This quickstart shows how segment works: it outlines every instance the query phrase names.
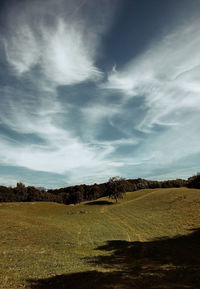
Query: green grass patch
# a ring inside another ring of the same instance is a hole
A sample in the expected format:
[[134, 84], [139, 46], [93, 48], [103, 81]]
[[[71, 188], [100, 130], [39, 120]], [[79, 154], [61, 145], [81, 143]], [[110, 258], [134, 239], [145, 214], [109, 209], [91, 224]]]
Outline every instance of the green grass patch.
[[[124, 198], [117, 203], [109, 204], [109, 200], [105, 198], [99, 199], [98, 202], [85, 203], [73, 206], [66, 206], [61, 204], [41, 202], [25, 203], [0, 203], [0, 289], [31, 288], [51, 288], [50, 282], [54, 280], [53, 286], [61, 285], [55, 288], [72, 288], [69, 286], [80, 286], [73, 288], [88, 288], [83, 286], [90, 286], [83, 272], [88, 272], [88, 276], [102, 280], [102, 275], [110, 280], [117, 280], [115, 284], [121, 284], [117, 277], [111, 274], [117, 263], [117, 270], [123, 269], [123, 264], [115, 260], [115, 264], [110, 263], [105, 266], [105, 262], [101, 262], [102, 258], [108, 258], [119, 248], [115, 246], [108, 249], [106, 246], [107, 242], [116, 242], [120, 240], [127, 243], [119, 243], [126, 253], [129, 244], [142, 243], [149, 243], [158, 238], [172, 238], [178, 235], [188, 235], [192, 229], [200, 227], [200, 191], [194, 189], [178, 188], [176, 189], [163, 189], [145, 190], [127, 193]], [[122, 287], [107, 287], [102, 283], [102, 287], [93, 284], [94, 288], [144, 288], [142, 287], [130, 287], [135, 284], [132, 279], [130, 284], [124, 282]], [[63, 278], [57, 276], [71, 276], [64, 287]], [[73, 278], [83, 280], [84, 285], [75, 283]], [[50, 280], [40, 284], [33, 280]]]

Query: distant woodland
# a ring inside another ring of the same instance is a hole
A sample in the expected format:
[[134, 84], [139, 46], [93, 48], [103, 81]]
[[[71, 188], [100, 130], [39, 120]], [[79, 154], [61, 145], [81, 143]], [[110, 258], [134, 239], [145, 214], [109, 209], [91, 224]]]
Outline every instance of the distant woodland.
[[[85, 184], [55, 189], [46, 190], [37, 188], [32, 186], [26, 186], [22, 183], [17, 183], [16, 187], [12, 187], [0, 186], [0, 202], [29, 202], [40, 201], [55, 202], [67, 204], [76, 204], [85, 201], [94, 200], [101, 197], [108, 196], [109, 182], [106, 183], [89, 185], [85, 185]], [[125, 187], [126, 191], [134, 191], [144, 189], [165, 188], [182, 187], [186, 186], [187, 187], [200, 189], [200, 173], [192, 177], [187, 180], [180, 179], [163, 181], [154, 181], [142, 179], [141, 178], [135, 179], [129, 179], [125, 180]]]

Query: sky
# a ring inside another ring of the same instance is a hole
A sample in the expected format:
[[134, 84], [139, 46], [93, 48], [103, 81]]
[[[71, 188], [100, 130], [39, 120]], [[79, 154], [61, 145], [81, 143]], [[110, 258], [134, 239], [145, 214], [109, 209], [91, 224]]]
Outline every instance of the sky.
[[200, 0], [78, 0], [8, 0], [0, 2], [0, 185], [13, 186], [19, 181], [29, 185], [55, 188], [84, 183], [88, 184], [106, 182], [110, 177], [117, 176], [128, 178], [164, 179], [187, 178], [200, 171], [200, 11]]

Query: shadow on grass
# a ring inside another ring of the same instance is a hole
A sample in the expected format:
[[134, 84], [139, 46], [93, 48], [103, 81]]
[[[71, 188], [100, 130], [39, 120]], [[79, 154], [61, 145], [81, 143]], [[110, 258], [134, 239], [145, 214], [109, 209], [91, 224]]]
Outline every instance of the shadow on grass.
[[29, 280], [31, 289], [55, 289], [53, 288], [66, 289], [115, 289], [162, 289], [166, 288], [181, 289], [187, 288], [194, 289], [200, 289], [200, 229], [196, 229], [187, 236], [181, 236], [171, 239], [159, 239], [149, 242], [108, 241], [106, 245], [98, 248], [98, 250], [106, 251], [110, 253], [109, 255], [100, 256], [86, 260], [93, 266], [97, 265], [104, 268], [104, 272], [92, 271], [56, 276], [51, 278], [36, 280]]
[[106, 201], [95, 201], [91, 202], [85, 203], [85, 205], [112, 205], [113, 203], [114, 202]]

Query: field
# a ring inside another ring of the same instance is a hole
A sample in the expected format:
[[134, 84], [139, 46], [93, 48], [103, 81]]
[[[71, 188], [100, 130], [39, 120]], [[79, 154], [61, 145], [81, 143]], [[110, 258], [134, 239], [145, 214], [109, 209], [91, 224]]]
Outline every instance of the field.
[[0, 203], [0, 289], [27, 288], [36, 289], [59, 288], [74, 289], [105, 288], [109, 289], [160, 288], [182, 288], [200, 289], [200, 235], [199, 231], [200, 225], [200, 190], [183, 188], [175, 188], [171, 189], [163, 189], [145, 190], [127, 193], [124, 198], [116, 204], [105, 198], [72, 206], [67, 206], [55, 203]]

